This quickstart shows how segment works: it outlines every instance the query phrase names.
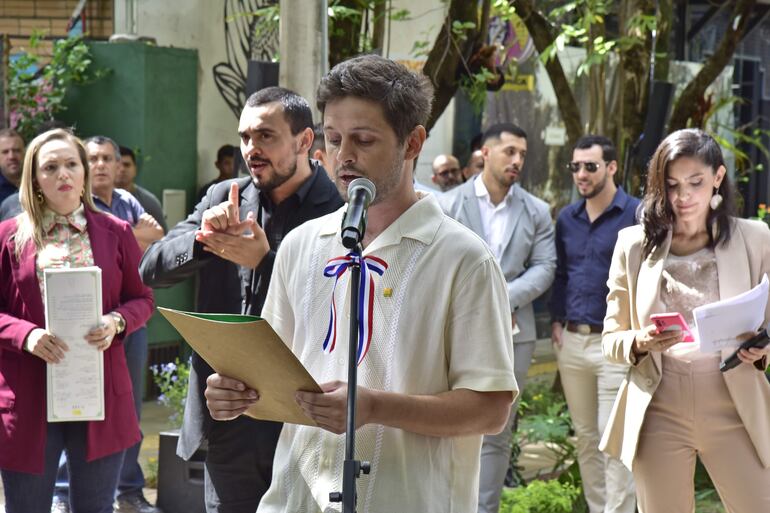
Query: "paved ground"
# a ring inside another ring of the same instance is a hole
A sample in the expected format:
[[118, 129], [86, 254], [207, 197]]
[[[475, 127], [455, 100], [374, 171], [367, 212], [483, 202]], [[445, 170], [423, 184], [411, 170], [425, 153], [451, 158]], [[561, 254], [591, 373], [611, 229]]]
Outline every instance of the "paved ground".
[[[147, 477], [151, 479], [157, 468], [159, 433], [172, 427], [168, 424], [169, 411], [154, 401], [144, 403], [141, 427], [145, 436], [140, 455], [140, 462]], [[553, 461], [547, 448], [532, 445], [522, 447], [520, 463], [524, 468], [523, 476], [529, 478], [546, 469], [550, 469], [553, 465]], [[530, 376], [556, 373], [556, 365], [550, 341], [544, 339], [537, 342], [533, 363], [530, 369]], [[157, 492], [154, 488], [145, 488], [145, 496], [151, 503], [155, 503]], [[4, 506], [4, 498], [2, 485], [0, 482], [0, 507]]]

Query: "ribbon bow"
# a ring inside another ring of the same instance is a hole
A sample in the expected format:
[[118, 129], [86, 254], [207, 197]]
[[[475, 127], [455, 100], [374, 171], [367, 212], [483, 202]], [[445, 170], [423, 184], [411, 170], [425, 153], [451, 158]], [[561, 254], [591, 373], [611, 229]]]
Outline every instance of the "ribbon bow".
[[358, 264], [361, 270], [360, 275], [358, 306], [359, 311], [357, 355], [357, 365], [361, 363], [369, 349], [372, 336], [374, 293], [374, 283], [373, 272], [382, 276], [388, 265], [384, 260], [373, 256], [361, 256], [353, 251], [346, 255], [330, 259], [324, 269], [324, 277], [335, 277], [335, 281], [331, 299], [329, 327], [323, 343], [323, 351], [328, 354], [334, 350], [336, 343], [337, 331], [336, 327], [337, 317], [334, 295], [338, 281], [351, 265]]

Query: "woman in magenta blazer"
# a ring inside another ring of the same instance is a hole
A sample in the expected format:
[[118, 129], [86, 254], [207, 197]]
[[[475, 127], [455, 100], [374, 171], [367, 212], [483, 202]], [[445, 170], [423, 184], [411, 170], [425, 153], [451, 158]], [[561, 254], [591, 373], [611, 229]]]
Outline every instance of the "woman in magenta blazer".
[[[73, 512], [111, 512], [124, 449], [136, 443], [140, 437], [122, 341], [126, 335], [145, 323], [151, 314], [153, 301], [150, 289], [143, 285], [138, 274], [140, 250], [128, 224], [114, 217], [99, 212], [91, 201], [89, 172], [85, 150], [80, 140], [67, 131], [59, 129], [41, 134], [30, 143], [25, 158], [20, 192], [23, 214], [0, 224], [0, 393], [0, 465], [8, 513], [41, 513], [50, 511], [56, 471], [62, 450], [67, 450], [70, 472], [70, 501]], [[46, 412], [46, 363], [54, 365], [66, 357], [68, 348], [64, 342], [46, 330], [41, 282], [46, 267], [97, 265], [102, 271], [102, 323], [84, 338], [104, 354], [105, 421], [47, 423]]]

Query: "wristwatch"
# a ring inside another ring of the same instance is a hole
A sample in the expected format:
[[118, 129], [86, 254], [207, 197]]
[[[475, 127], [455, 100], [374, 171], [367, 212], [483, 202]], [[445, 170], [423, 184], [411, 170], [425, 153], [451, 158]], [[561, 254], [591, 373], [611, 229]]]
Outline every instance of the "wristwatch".
[[110, 314], [115, 321], [116, 327], [116, 334], [120, 334], [125, 331], [126, 325], [125, 321], [123, 317], [120, 313], [116, 312], [111, 312]]

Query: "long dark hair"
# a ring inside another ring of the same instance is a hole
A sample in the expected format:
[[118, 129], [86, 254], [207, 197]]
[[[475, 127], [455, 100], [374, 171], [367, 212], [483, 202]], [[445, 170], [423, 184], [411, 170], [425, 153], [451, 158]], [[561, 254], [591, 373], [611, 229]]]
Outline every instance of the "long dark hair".
[[[646, 189], [643, 201], [643, 211], [642, 220], [645, 236], [643, 247], [643, 257], [647, 257], [665, 240], [674, 223], [674, 213], [668, 198], [668, 187], [667, 180], [670, 164], [679, 158], [686, 157], [694, 158], [711, 168], [715, 174], [719, 167], [725, 165], [720, 147], [710, 135], [699, 129], [683, 129], [672, 133], [663, 140], [656, 150], [649, 164]], [[706, 222], [709, 241], [708, 245], [712, 248], [719, 244], [725, 244], [731, 237], [731, 218], [734, 208], [734, 192], [726, 172], [718, 191], [723, 200], [717, 209], [710, 210]]]

